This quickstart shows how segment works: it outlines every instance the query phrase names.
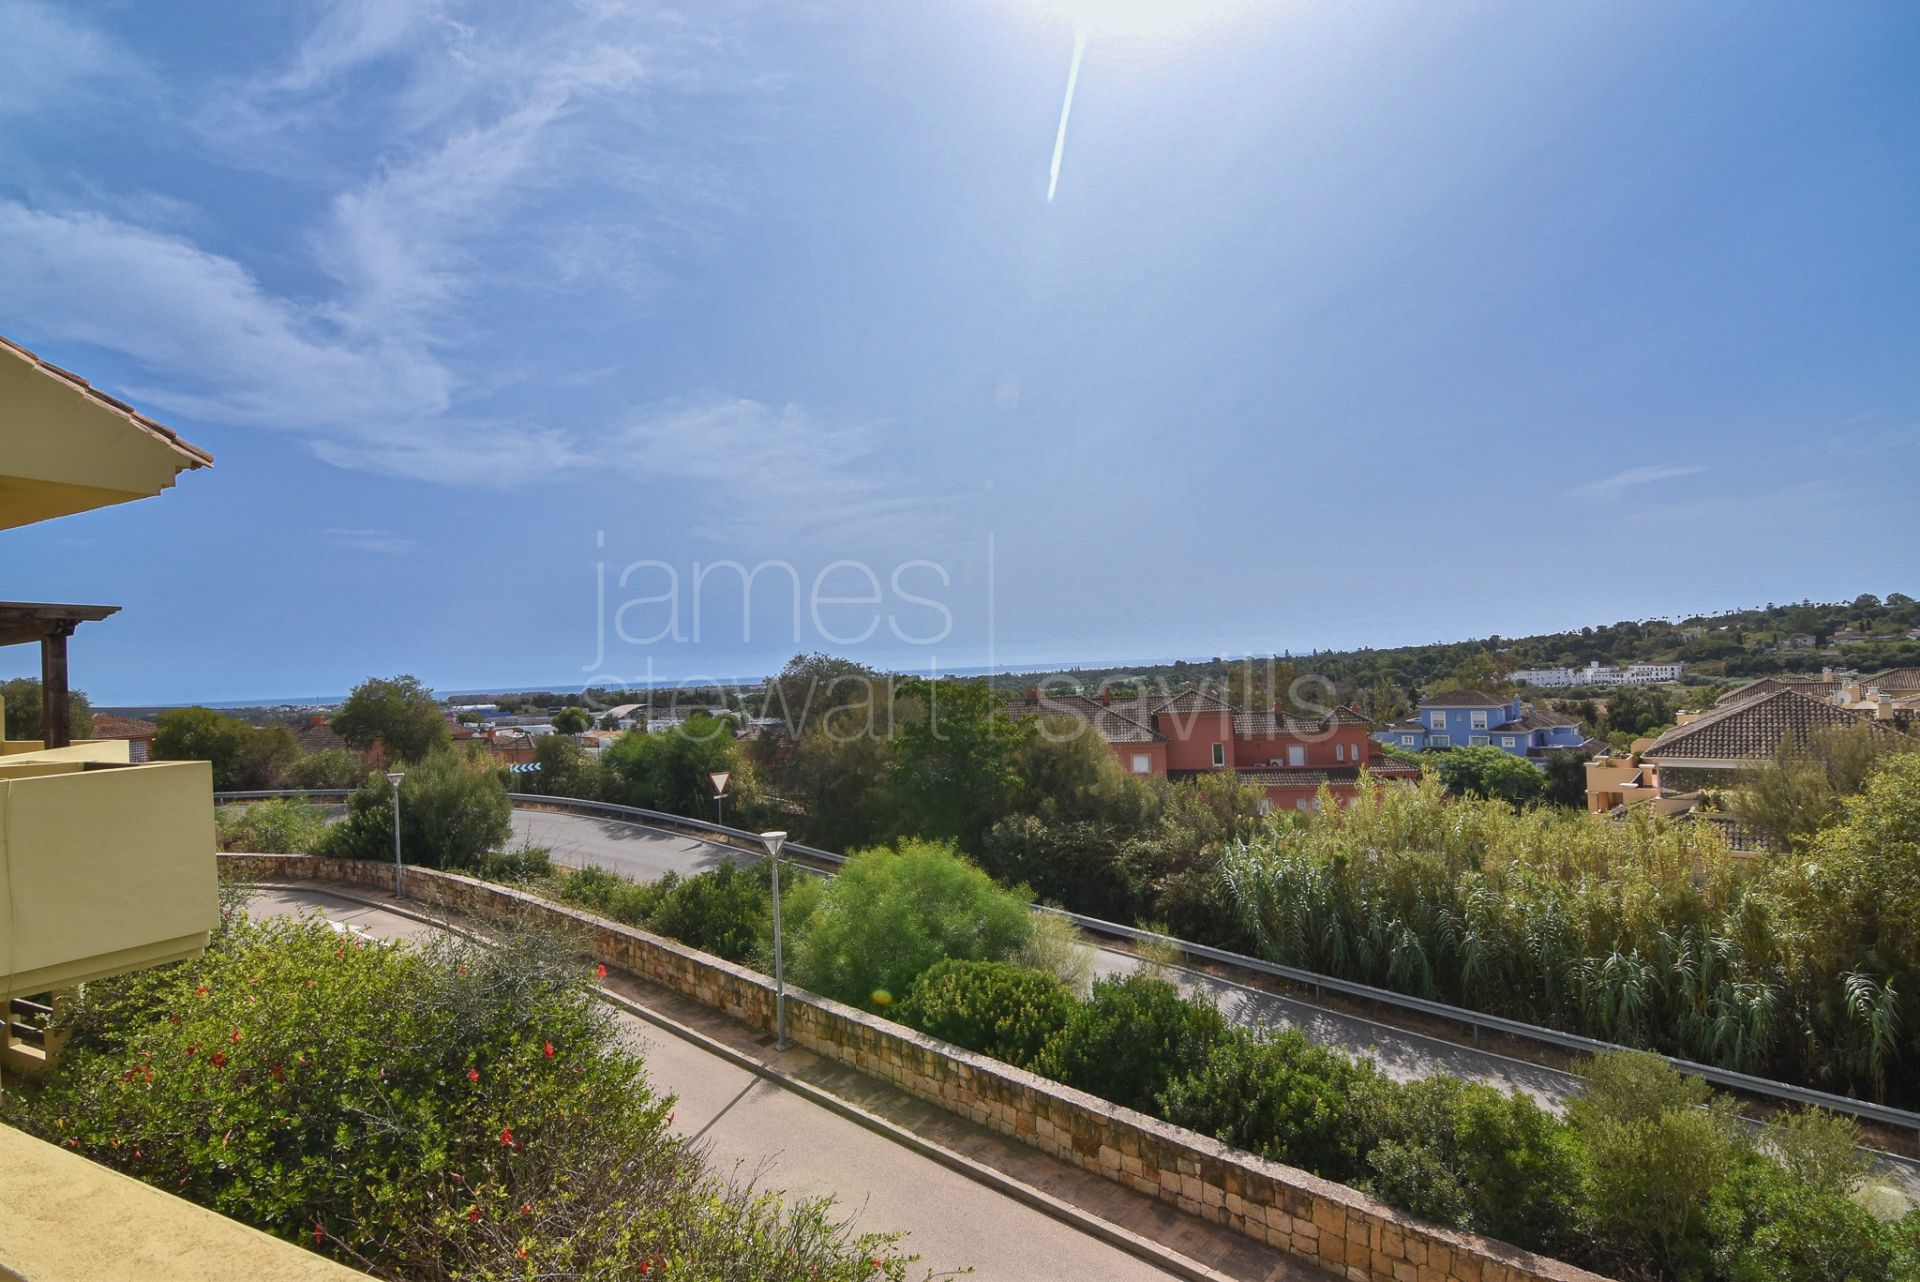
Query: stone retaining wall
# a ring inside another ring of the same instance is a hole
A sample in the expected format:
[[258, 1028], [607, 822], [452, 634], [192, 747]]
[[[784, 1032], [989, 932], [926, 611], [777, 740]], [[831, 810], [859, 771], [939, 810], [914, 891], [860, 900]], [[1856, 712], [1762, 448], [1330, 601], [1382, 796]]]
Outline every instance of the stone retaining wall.
[[[788, 988], [789, 1036], [804, 1048], [860, 1069], [926, 1101], [1057, 1157], [1358, 1282], [1603, 1282], [1598, 1275], [1476, 1235], [1433, 1226], [1346, 1187], [1239, 1150], [827, 999]], [[774, 1024], [774, 993], [769, 978], [669, 940], [515, 890], [448, 873], [409, 868], [404, 877], [408, 897], [449, 911], [495, 918], [531, 914], [589, 932], [596, 959], [765, 1030]], [[222, 865], [257, 878], [340, 882], [380, 891], [393, 890], [392, 865], [312, 857], [221, 854]]]

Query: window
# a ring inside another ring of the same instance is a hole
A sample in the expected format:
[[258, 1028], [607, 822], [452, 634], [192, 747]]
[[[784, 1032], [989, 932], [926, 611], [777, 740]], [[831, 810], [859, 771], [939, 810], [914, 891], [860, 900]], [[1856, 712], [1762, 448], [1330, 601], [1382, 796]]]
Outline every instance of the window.
[[1417, 737], [1411, 734], [1406, 734], [1401, 737], [1403, 746], [1407, 747], [1411, 747], [1415, 746]]
[[1489, 745], [1489, 736], [1485, 735], [1471, 735], [1469, 739], [1469, 746], [1483, 747]]
[[1516, 746], [1516, 739], [1512, 736], [1503, 736], [1502, 741], [1503, 747], [1512, 748]]
[[1443, 734], [1437, 734], [1430, 737], [1428, 746], [1434, 748], [1449, 748], [1451, 744], [1450, 736]]
[[1429, 714], [1429, 725], [1436, 730], [1444, 730], [1446, 725], [1446, 712], [1436, 709]]
[[1294, 767], [1300, 767], [1306, 765], [1306, 748], [1302, 745], [1289, 745], [1288, 750], [1288, 765]]
[[1225, 744], [1216, 741], [1212, 746], [1212, 765], [1217, 768], [1225, 766]]
[[1149, 754], [1133, 754], [1131, 761], [1131, 768], [1133, 773], [1143, 775], [1151, 773], [1151, 758]]
[[1488, 713], [1482, 709], [1470, 713], [1470, 729], [1483, 730], [1489, 728]]
[[1308, 810], [1310, 805], [1310, 799], [1306, 798], [1301, 798], [1296, 801], [1295, 805], [1297, 810], [1302, 811]]
[[1336, 761], [1345, 761], [1345, 745], [1340, 744], [1336, 744]]
[[1264, 797], [1258, 802], [1258, 814], [1263, 817], [1270, 812], [1271, 806], [1271, 801]]

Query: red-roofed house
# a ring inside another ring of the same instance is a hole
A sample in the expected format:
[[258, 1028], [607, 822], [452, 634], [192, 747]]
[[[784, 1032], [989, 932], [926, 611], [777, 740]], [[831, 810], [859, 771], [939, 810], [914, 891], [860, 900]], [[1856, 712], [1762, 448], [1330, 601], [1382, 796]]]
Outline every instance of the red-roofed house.
[[1312, 809], [1323, 784], [1337, 797], [1351, 797], [1357, 791], [1362, 768], [1380, 778], [1415, 779], [1419, 768], [1386, 757], [1372, 737], [1372, 722], [1351, 708], [1341, 707], [1319, 717], [1300, 717], [1277, 707], [1272, 712], [1244, 712], [1216, 697], [1189, 690], [1177, 694], [1118, 699], [1030, 692], [1021, 710], [1042, 717], [1073, 717], [1100, 735], [1123, 766], [1136, 775], [1174, 779], [1227, 770], [1265, 789], [1270, 807]]
[[136, 764], [150, 760], [152, 741], [157, 732], [156, 724], [142, 720], [106, 714], [95, 714], [90, 738], [94, 740], [125, 740], [128, 744], [128, 761]]

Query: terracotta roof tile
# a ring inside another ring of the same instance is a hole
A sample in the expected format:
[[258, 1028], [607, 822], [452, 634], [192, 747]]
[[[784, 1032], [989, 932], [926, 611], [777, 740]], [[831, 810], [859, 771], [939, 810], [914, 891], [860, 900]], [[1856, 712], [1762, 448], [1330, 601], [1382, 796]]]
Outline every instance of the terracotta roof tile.
[[1874, 724], [1885, 734], [1894, 735], [1898, 732], [1875, 721], [1867, 711], [1842, 709], [1795, 690], [1785, 689], [1734, 704], [1664, 733], [1641, 754], [1662, 763], [1701, 760], [1759, 761], [1772, 756], [1788, 738], [1801, 745], [1819, 731], [1865, 723]]
[[1109, 743], [1135, 743], [1160, 741], [1165, 738], [1150, 727], [1083, 694], [1048, 695], [1038, 702], [1028, 701], [1027, 710], [1039, 716], [1068, 716], [1089, 725]]
[[1511, 698], [1491, 694], [1480, 690], [1463, 688], [1432, 695], [1422, 699], [1419, 706], [1444, 708], [1505, 706], [1511, 702]]
[[138, 719], [108, 714], [94, 714], [91, 739], [151, 739], [157, 732], [157, 726], [153, 723]]

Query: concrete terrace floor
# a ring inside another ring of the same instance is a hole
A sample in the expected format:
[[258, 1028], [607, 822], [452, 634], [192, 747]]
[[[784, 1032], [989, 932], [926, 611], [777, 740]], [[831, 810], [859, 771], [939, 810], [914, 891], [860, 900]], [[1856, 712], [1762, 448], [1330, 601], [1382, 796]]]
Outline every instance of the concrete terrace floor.
[[[966, 1269], [987, 1282], [1119, 1282], [1196, 1275], [1156, 1265], [815, 1102], [725, 1057], [624, 1010], [615, 1011], [621, 1032], [642, 1055], [654, 1084], [678, 1097], [672, 1126], [704, 1147], [715, 1170], [794, 1195], [832, 1195], [861, 1231], [905, 1231], [904, 1247], [937, 1271]], [[937, 1144], [1203, 1266], [1200, 1275], [1255, 1282], [1324, 1282], [1328, 1274], [1012, 1141], [836, 1063], [798, 1049], [776, 1052], [770, 1038], [686, 999], [615, 973], [606, 986], [648, 1010]], [[438, 928], [377, 903], [381, 897], [303, 885], [257, 890], [249, 909], [256, 916], [322, 916], [381, 940], [422, 940]]]

